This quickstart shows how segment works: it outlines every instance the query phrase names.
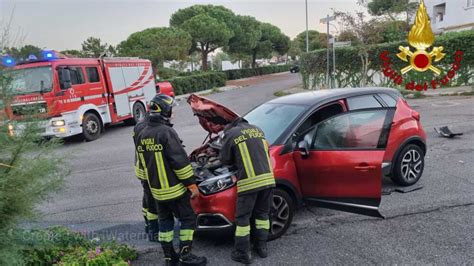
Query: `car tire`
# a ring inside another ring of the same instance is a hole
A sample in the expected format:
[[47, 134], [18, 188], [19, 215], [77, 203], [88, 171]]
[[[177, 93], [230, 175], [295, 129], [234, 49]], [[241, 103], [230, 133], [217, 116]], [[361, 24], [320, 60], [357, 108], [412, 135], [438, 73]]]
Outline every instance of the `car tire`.
[[273, 199], [270, 214], [270, 227], [268, 239], [269, 241], [274, 240], [280, 237], [287, 231], [290, 226], [292, 222], [293, 217], [295, 208], [294, 200], [287, 192], [279, 188], [275, 188], [273, 194]]
[[86, 113], [83, 118], [82, 124], [83, 138], [87, 141], [93, 141], [97, 139], [98, 139], [101, 134], [102, 130], [102, 125], [101, 121], [96, 114], [92, 113]]
[[133, 117], [124, 121], [126, 125], [135, 125], [142, 120], [143, 120], [146, 114], [146, 110], [142, 103], [138, 102], [136, 102], [133, 106], [132, 111], [132, 115]]
[[394, 183], [403, 186], [408, 186], [413, 185], [418, 182], [421, 177], [423, 173], [424, 167], [424, 153], [421, 147], [417, 145], [413, 144], [409, 144], [403, 148], [396, 159], [392, 173], [391, 177]]

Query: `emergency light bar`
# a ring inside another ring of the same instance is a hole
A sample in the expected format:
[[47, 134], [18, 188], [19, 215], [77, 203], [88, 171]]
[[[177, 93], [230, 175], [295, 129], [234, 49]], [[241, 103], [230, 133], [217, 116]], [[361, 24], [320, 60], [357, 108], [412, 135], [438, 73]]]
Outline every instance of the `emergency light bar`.
[[7, 67], [11, 67], [15, 66], [16, 63], [14, 58], [13, 57], [9, 55], [4, 55], [6, 56], [2, 56], [1, 60], [2, 64], [3, 65]]
[[[62, 58], [53, 50], [42, 50], [39, 58], [34, 54], [30, 54], [26, 59], [26, 60], [21, 59], [18, 63], [19, 64], [23, 64], [35, 62], [54, 60], [60, 58]], [[14, 67], [17, 63], [15, 59], [11, 56], [7, 54], [1, 57], [1, 64], [6, 67]]]

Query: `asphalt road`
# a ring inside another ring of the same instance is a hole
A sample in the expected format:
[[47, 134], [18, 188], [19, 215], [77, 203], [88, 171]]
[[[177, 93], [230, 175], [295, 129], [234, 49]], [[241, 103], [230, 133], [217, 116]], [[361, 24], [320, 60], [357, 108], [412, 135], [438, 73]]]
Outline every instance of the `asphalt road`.
[[[430, 97], [425, 99], [409, 100], [410, 104], [421, 113], [422, 122], [428, 134], [428, 150], [424, 175], [418, 184], [424, 188], [408, 193], [393, 193], [382, 198], [381, 211], [387, 219], [378, 219], [312, 207], [304, 207], [298, 211], [288, 232], [281, 238], [269, 243], [270, 256], [266, 260], [256, 259], [254, 263], [263, 265], [354, 264], [390, 264], [399, 263], [422, 264], [430, 263], [443, 264], [474, 264], [474, 258], [474, 137], [474, 97]], [[82, 232], [87, 232], [90, 236], [115, 237], [137, 246], [141, 250], [152, 250], [159, 247], [144, 240], [141, 212], [141, 187], [133, 172], [133, 145], [131, 139], [131, 127], [113, 126], [97, 141], [86, 143], [67, 142], [59, 152], [68, 157], [73, 171], [66, 181], [65, 188], [40, 207], [44, 214], [42, 220], [46, 225], [61, 224]], [[300, 84], [299, 76], [294, 74], [281, 74], [244, 88], [207, 96], [241, 114], [274, 97], [272, 93]], [[232, 246], [232, 234], [198, 235], [195, 245], [195, 252], [208, 256], [211, 265], [231, 264], [230, 253]], [[175, 111], [175, 127], [183, 140], [187, 150], [191, 151], [200, 145], [206, 135], [191, 112], [186, 102], [182, 101]], [[434, 134], [433, 126], [450, 125], [465, 133], [462, 137], [451, 139], [440, 138]], [[156, 264], [162, 260], [161, 252], [150, 252], [141, 256], [136, 264]], [[384, 188], [394, 187], [390, 180], [384, 180]]]

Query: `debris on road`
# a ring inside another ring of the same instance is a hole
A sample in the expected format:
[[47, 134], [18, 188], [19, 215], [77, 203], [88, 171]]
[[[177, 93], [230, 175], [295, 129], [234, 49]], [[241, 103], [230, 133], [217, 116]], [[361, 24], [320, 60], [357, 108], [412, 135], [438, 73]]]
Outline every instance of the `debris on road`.
[[460, 136], [464, 134], [460, 132], [456, 133], [452, 132], [450, 128], [448, 126], [444, 126], [442, 127], [436, 128], [435, 126], [434, 130], [442, 137], [448, 138], [452, 138], [456, 136]]
[[382, 195], [389, 195], [393, 193], [393, 192], [406, 193], [407, 193], [422, 189], [424, 187], [420, 185], [415, 185], [417, 186], [403, 187], [395, 187], [387, 188], [382, 190]]

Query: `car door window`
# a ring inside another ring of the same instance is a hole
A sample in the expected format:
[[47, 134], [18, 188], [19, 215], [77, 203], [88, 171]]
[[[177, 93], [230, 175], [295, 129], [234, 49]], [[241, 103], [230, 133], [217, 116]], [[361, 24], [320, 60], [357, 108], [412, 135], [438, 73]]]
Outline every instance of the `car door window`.
[[347, 98], [347, 100], [348, 106], [350, 111], [355, 110], [371, 108], [378, 108], [382, 107], [382, 106], [374, 96], [375, 95], [361, 95], [363, 96], [359, 96]]
[[373, 109], [375, 110], [370, 110], [346, 113], [329, 119], [318, 124], [314, 131], [307, 133], [313, 135], [307, 137], [312, 139], [310, 147], [314, 150], [329, 150], [352, 149], [376, 149], [379, 143], [380, 137], [384, 128], [384, 123], [387, 113], [387, 109]]
[[343, 112], [344, 112], [343, 108], [340, 103], [335, 103], [326, 106], [320, 109], [315, 112], [308, 118], [303, 122], [296, 131], [296, 135], [299, 135], [306, 131], [313, 126], [327, 119]]
[[89, 83], [95, 83], [100, 81], [99, 74], [97, 68], [98, 67], [86, 67], [86, 71]]

